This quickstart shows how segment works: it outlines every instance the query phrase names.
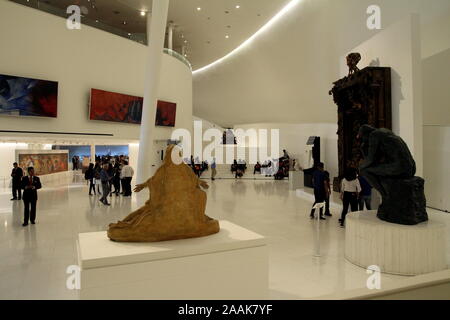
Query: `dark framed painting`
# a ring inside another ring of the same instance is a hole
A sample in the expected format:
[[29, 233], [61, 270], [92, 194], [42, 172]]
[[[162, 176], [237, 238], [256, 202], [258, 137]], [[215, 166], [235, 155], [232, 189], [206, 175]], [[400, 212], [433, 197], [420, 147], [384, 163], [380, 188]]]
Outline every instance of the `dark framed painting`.
[[47, 117], [56, 118], [57, 116], [58, 88], [58, 82], [36, 79], [13, 76], [0, 74], [0, 115], [19, 116]]
[[141, 124], [143, 105], [143, 98], [139, 97], [101, 90], [95, 89], [91, 89], [90, 110], [90, 120], [96, 120], [118, 122], [124, 123]]
[[156, 122], [156, 126], [175, 127], [176, 119], [176, 107], [177, 107], [176, 103], [174, 103], [163, 101], [158, 101], [157, 107]]
[[60, 153], [38, 154], [24, 154], [18, 154], [18, 162], [19, 166], [25, 170], [29, 167], [34, 167], [36, 175], [45, 175], [55, 173], [68, 171], [68, 153]]

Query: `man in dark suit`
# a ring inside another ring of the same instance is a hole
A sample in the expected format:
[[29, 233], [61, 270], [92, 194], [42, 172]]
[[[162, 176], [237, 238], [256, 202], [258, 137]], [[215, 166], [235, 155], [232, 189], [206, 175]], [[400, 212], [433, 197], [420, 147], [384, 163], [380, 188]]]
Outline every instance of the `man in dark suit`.
[[21, 186], [21, 182], [23, 175], [23, 170], [19, 167], [17, 163], [14, 163], [11, 175], [12, 179], [12, 191], [13, 197], [10, 201], [17, 200], [21, 200], [22, 196]]
[[[24, 222], [22, 226], [27, 226], [29, 221], [33, 224], [35, 224], [36, 214], [36, 204], [38, 199], [37, 190], [41, 189], [41, 183], [39, 177], [35, 176], [34, 169], [33, 167], [29, 167], [27, 171], [29, 176], [22, 177], [22, 184], [21, 186], [24, 190], [23, 194], [24, 208]], [[31, 213], [30, 210], [30, 204], [31, 206]]]

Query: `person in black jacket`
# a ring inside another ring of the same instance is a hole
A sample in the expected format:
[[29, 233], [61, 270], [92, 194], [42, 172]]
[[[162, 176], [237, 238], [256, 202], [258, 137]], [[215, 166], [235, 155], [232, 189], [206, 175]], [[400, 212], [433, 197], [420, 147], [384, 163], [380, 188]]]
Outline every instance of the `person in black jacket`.
[[[29, 221], [33, 224], [35, 224], [36, 214], [36, 204], [38, 199], [37, 190], [41, 189], [41, 183], [39, 177], [35, 176], [34, 169], [33, 167], [29, 167], [27, 171], [29, 176], [22, 177], [22, 181], [21, 188], [25, 191], [23, 192], [24, 210], [24, 222], [22, 226], [27, 226]], [[31, 206], [31, 213], [30, 210], [30, 204]]]
[[85, 180], [88, 180], [89, 182], [89, 195], [92, 196], [92, 190], [94, 193], [95, 196], [96, 194], [94, 181], [95, 173], [94, 168], [94, 164], [90, 162], [89, 167], [85, 173]]
[[114, 189], [114, 193], [118, 196], [120, 192], [120, 190], [121, 178], [120, 180], [121, 168], [119, 162], [115, 162], [114, 168], [113, 181]]
[[23, 170], [18, 165], [18, 163], [14, 163], [11, 175], [12, 179], [12, 191], [13, 197], [10, 201], [17, 200], [21, 200], [22, 196], [21, 186], [21, 182], [23, 175]]

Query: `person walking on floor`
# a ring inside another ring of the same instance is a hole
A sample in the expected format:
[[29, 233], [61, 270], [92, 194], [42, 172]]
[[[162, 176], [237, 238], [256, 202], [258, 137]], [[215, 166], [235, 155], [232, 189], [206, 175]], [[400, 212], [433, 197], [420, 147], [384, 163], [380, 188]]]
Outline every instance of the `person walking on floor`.
[[215, 181], [215, 178], [217, 174], [216, 166], [217, 168], [216, 159], [217, 158], [214, 158], [211, 164], [211, 180], [214, 181]]
[[119, 162], [116, 162], [114, 166], [114, 175], [113, 179], [114, 191], [117, 197], [120, 193], [120, 190], [121, 180], [120, 176], [121, 172], [121, 168]]
[[39, 177], [35, 176], [34, 168], [29, 166], [28, 170], [28, 175], [22, 178], [21, 188], [25, 191], [23, 192], [24, 212], [24, 223], [21, 225], [25, 227], [28, 225], [29, 221], [34, 225], [36, 221], [36, 208], [38, 197], [37, 190], [41, 189], [42, 187]]
[[101, 166], [99, 161], [96, 161], [96, 163], [94, 167], [94, 183], [97, 187], [97, 193], [100, 195], [102, 195], [102, 191], [100, 190], [101, 186], [100, 172], [102, 171], [102, 166]]
[[109, 206], [108, 200], [108, 196], [110, 192], [110, 182], [112, 178], [108, 173], [108, 164], [104, 164], [102, 169], [100, 173], [100, 178], [102, 186], [102, 197], [100, 198], [100, 202], [101, 202], [105, 205]]
[[85, 180], [89, 181], [89, 195], [92, 196], [92, 190], [94, 193], [95, 196], [96, 194], [96, 193], [94, 181], [95, 176], [94, 165], [93, 163], [90, 163], [88, 168], [85, 173]]
[[111, 162], [107, 163], [108, 167], [107, 171], [110, 178], [109, 183], [109, 196], [112, 197], [112, 191], [114, 176], [114, 168], [112, 163]]
[[[313, 174], [312, 183], [313, 181], [314, 193], [315, 201], [310, 215], [311, 219], [315, 219], [315, 211], [314, 206], [317, 204], [326, 202], [326, 196], [329, 192], [329, 186], [326, 182], [326, 176], [324, 170], [324, 164], [320, 162], [317, 166], [316, 170]], [[326, 220], [323, 215], [323, 207], [320, 210], [320, 220]]]
[[19, 164], [15, 162], [13, 165], [12, 174], [11, 172], [12, 182], [12, 193], [13, 197], [10, 201], [17, 200], [21, 200], [22, 196], [21, 182], [22, 180], [23, 174], [23, 170], [17, 165]]
[[352, 168], [348, 168], [346, 172], [345, 176], [341, 183], [341, 199], [343, 202], [343, 210], [341, 215], [341, 219], [339, 220], [341, 227], [345, 227], [345, 222], [346, 216], [348, 212], [349, 206], [350, 206], [352, 212], [358, 211], [358, 197], [361, 191], [361, 187], [358, 179], [357, 178], [356, 169]]
[[364, 203], [365, 205], [367, 210], [372, 210], [371, 204], [372, 198], [372, 187], [368, 182], [363, 176], [359, 175], [358, 178], [360, 185], [362, 190], [359, 196], [359, 211], [363, 211], [364, 209]]
[[132, 195], [131, 187], [131, 183], [134, 172], [133, 168], [130, 165], [129, 167], [128, 161], [124, 161], [124, 165], [121, 171], [121, 177], [124, 181], [124, 196], [127, 197]]
[[330, 211], [330, 202], [331, 190], [330, 175], [328, 171], [324, 171], [325, 177], [325, 181], [324, 179], [325, 185], [325, 191], [326, 189], [325, 196], [325, 216], [330, 217], [332, 217], [332, 215]]

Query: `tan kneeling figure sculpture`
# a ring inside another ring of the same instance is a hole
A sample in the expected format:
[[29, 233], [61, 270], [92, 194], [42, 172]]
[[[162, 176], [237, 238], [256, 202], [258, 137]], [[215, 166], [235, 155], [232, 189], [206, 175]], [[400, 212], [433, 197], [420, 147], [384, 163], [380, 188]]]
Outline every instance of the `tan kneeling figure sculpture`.
[[208, 184], [197, 177], [189, 166], [184, 163], [177, 165], [172, 160], [172, 152], [175, 146], [169, 146], [162, 166], [157, 171], [154, 176], [144, 183], [136, 186], [135, 192], [139, 192], [145, 188], [150, 188], [150, 197], [143, 207], [132, 213], [122, 221], [109, 225], [108, 236], [111, 240], [121, 242], [153, 242], [201, 237], [214, 234], [220, 231], [219, 222], [205, 215], [205, 211], [207, 198], [206, 194], [201, 188], [209, 188]]

